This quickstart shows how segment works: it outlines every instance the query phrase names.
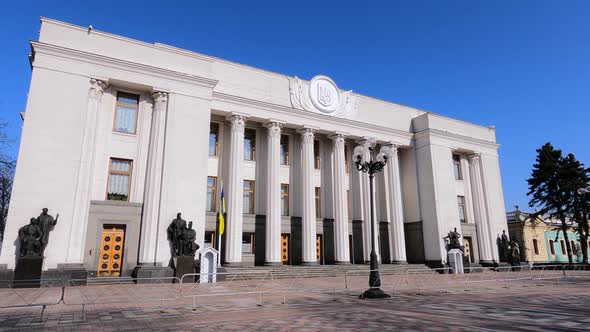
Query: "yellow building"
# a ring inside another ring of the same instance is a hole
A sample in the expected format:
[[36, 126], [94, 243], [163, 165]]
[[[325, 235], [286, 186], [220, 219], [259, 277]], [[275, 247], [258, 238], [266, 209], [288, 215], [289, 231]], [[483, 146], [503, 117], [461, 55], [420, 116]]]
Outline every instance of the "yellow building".
[[[568, 263], [566, 246], [560, 222], [549, 219], [531, 218], [530, 214], [516, 210], [507, 213], [507, 217], [509, 238], [515, 240], [519, 244], [521, 252], [521, 260], [536, 263]], [[568, 230], [568, 239], [571, 245], [574, 262], [582, 262], [582, 254], [579, 236], [575, 231], [572, 224]], [[588, 245], [590, 248], [590, 240]]]

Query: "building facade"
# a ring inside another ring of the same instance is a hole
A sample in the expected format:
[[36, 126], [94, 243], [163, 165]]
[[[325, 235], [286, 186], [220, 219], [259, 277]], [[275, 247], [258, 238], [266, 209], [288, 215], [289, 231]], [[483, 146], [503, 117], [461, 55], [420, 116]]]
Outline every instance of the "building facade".
[[[516, 210], [507, 213], [507, 217], [509, 237], [517, 242], [521, 249], [521, 260], [536, 263], [569, 263], [568, 259], [566, 246], [560, 221], [547, 218], [532, 218], [530, 213], [523, 212]], [[568, 238], [572, 252], [572, 258], [574, 263], [581, 263], [583, 259], [580, 237], [576, 230], [576, 225], [572, 223], [567, 232]], [[587, 248], [590, 255], [590, 239]]]
[[[368, 176], [357, 171], [352, 153], [355, 146], [389, 147], [392, 152], [384, 171], [375, 177], [374, 216], [378, 254], [382, 263], [424, 262], [437, 267], [446, 262], [445, 236], [456, 227], [472, 263], [497, 263], [498, 259], [497, 237], [507, 228], [494, 128], [475, 125], [339, 89], [328, 76], [319, 75], [307, 81], [160, 44], [143, 42], [43, 18], [38, 41], [31, 42], [32, 76], [23, 124], [12, 198], [0, 261], [10, 269], [15, 265], [17, 230], [44, 207], [60, 215], [45, 252], [44, 270], [76, 266], [100, 276], [125, 275], [137, 267], [168, 267], [171, 261], [171, 249], [165, 230], [178, 212], [194, 226], [200, 246], [216, 245], [216, 212], [220, 207], [220, 191], [224, 191], [227, 212], [221, 252], [225, 265], [336, 264], [364, 263], [369, 260], [371, 207]], [[113, 252], [106, 238], [119, 240], [119, 251]]]

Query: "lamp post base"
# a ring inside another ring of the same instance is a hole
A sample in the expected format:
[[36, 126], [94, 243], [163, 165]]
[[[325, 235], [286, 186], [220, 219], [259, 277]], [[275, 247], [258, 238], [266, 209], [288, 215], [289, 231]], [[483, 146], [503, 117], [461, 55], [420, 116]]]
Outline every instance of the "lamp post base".
[[368, 288], [364, 293], [359, 296], [360, 299], [369, 298], [373, 299], [378, 298], [390, 298], [391, 296], [379, 288]]

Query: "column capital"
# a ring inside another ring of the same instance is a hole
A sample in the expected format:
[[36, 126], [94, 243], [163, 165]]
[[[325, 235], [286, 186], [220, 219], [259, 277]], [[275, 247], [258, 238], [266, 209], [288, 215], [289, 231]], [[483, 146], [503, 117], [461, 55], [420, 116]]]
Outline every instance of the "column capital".
[[389, 142], [385, 144], [390, 150], [391, 153], [395, 153], [399, 150], [400, 146], [399, 144], [391, 142]]
[[90, 81], [89, 93], [89, 97], [92, 98], [100, 100], [102, 97], [104, 90], [108, 85], [107, 83], [101, 80], [93, 78], [91, 78]]
[[281, 132], [284, 122], [279, 121], [275, 120], [268, 120], [264, 125], [264, 127], [268, 129], [268, 131], [269, 137], [274, 138], [280, 138]]
[[473, 162], [479, 162], [481, 157], [481, 154], [479, 153], [475, 153], [467, 155], [468, 160], [472, 163]]
[[303, 142], [306, 143], [313, 143], [314, 135], [316, 128], [312, 127], [308, 127], [306, 126], [296, 131], [303, 137]]
[[336, 132], [334, 133], [329, 135], [328, 137], [335, 142], [344, 142], [347, 136], [347, 134], [340, 132]]
[[356, 140], [357, 144], [361, 145], [364, 147], [375, 147], [376, 143], [376, 139], [369, 137], [361, 137], [363, 138]]
[[154, 101], [154, 110], [158, 111], [159, 110], [165, 110], [166, 108], [166, 104], [168, 100], [168, 94], [167, 92], [159, 91], [153, 91], [151, 95]]
[[233, 113], [226, 117], [226, 119], [230, 122], [231, 130], [232, 132], [239, 131], [239, 132], [243, 132], [245, 128], [245, 123], [247, 118], [246, 115], [237, 113]]

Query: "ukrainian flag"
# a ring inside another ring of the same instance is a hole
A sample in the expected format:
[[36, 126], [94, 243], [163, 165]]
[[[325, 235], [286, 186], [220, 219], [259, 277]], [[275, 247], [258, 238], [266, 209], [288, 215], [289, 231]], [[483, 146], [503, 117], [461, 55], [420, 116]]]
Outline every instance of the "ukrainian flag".
[[218, 212], [219, 227], [218, 231], [220, 236], [224, 233], [224, 225], [225, 221], [226, 207], [223, 186], [221, 189], [221, 200], [220, 209]]

